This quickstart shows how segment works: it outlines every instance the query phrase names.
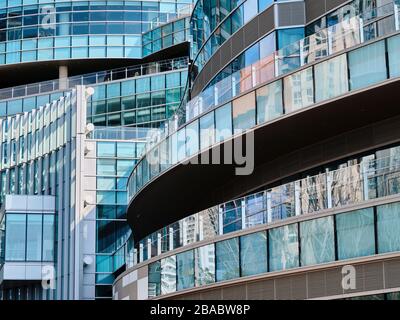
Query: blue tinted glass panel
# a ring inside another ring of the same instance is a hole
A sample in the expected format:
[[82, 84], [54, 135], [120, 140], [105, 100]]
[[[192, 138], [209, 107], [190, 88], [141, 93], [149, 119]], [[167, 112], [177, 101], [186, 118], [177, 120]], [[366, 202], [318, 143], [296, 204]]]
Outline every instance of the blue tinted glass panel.
[[376, 83], [385, 80], [387, 76], [385, 53], [385, 41], [380, 41], [367, 46], [350, 52], [349, 55], [350, 84], [351, 90], [362, 88]]
[[216, 281], [221, 281], [233, 279], [239, 277], [239, 243], [238, 238], [234, 238], [229, 240], [221, 241], [216, 243]]
[[196, 255], [196, 286], [200, 286], [213, 283], [215, 282], [215, 248], [213, 243], [209, 245], [205, 246], [195, 249]]
[[335, 260], [334, 237], [333, 217], [327, 217], [325, 218], [316, 219], [300, 223], [300, 232], [301, 254], [301, 265], [303, 266], [323, 263]]
[[194, 252], [195, 251], [191, 250], [177, 255], [177, 290], [182, 290], [188, 288], [194, 287]]
[[6, 250], [5, 259], [8, 261], [25, 261], [26, 236], [26, 214], [6, 214], [6, 235], [5, 239], [6, 247], [5, 252]]
[[247, 276], [254, 275], [267, 272], [267, 243], [266, 232], [260, 232], [240, 237], [240, 241], [241, 271], [241, 276]]
[[269, 261], [270, 271], [284, 270], [300, 266], [299, 265], [299, 254], [298, 231], [298, 227], [296, 223], [289, 225], [269, 230]]
[[396, 77], [400, 76], [400, 59], [399, 55], [400, 49], [400, 36], [396, 36], [388, 39], [388, 47], [389, 63], [390, 77]]
[[337, 235], [338, 257], [339, 260], [371, 255], [375, 254], [374, 220], [374, 216], [372, 207], [366, 209], [358, 210], [353, 212], [336, 215], [336, 229]]
[[386, 204], [388, 205], [377, 206], [377, 225], [378, 249], [379, 253], [383, 253], [390, 252], [400, 251], [400, 203]]

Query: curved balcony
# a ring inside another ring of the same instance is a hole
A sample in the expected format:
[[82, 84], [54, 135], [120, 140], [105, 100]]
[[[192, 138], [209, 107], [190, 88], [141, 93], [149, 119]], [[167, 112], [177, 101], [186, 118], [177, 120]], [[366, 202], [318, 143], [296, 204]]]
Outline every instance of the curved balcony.
[[[398, 241], [398, 232], [400, 225], [398, 182], [398, 164], [392, 163], [394, 171], [388, 170], [386, 175], [376, 170], [359, 186], [371, 178], [365, 190], [350, 182], [348, 190], [341, 189], [339, 184], [334, 194], [343, 201], [352, 189], [351, 197], [361, 199], [365, 193], [372, 195], [382, 194], [382, 198], [373, 198], [357, 204], [350, 202], [344, 206], [292, 217], [270, 224], [263, 224], [214, 238], [206, 238], [201, 241], [192, 243], [186, 247], [175, 248], [129, 269], [119, 276], [114, 283], [115, 288], [121, 298], [129, 293], [131, 299], [166, 298], [189, 295], [195, 292], [204, 292], [211, 289], [224, 288], [240, 283], [253, 283], [258, 280], [267, 278], [272, 280], [293, 275], [297, 276], [305, 272], [319, 272], [339, 266], [335, 271], [339, 274], [343, 265], [348, 264], [355, 265], [362, 261], [372, 263], [383, 260], [389, 263], [392, 258], [399, 258], [400, 247]], [[330, 286], [335, 285], [335, 290], [331, 290], [327, 296], [346, 293], [346, 289], [340, 286], [341, 277], [335, 278], [337, 282], [330, 282]], [[143, 277], [139, 293], [134, 282]], [[349, 177], [346, 173], [340, 178], [344, 181]], [[314, 297], [305, 293], [302, 299]], [[159, 249], [165, 243], [159, 239]], [[398, 273], [398, 265], [393, 270], [393, 274]], [[131, 291], [124, 287], [132, 285]], [[390, 189], [395, 192], [389, 196]], [[322, 285], [319, 280], [318, 289]], [[325, 296], [319, 291], [320, 297]]]
[[[383, 39], [378, 39], [321, 61], [315, 62], [265, 85], [246, 92], [230, 102], [212, 109], [191, 121], [151, 148], [135, 167], [128, 181], [129, 198], [128, 221], [133, 229], [135, 238], [140, 239], [160, 228], [188, 215], [255, 190], [269, 183], [316, 163], [331, 161], [333, 156], [343, 156], [343, 152], [355, 152], [368, 143], [372, 146], [377, 144], [379, 121], [398, 115], [400, 111], [395, 106], [400, 96], [398, 89], [400, 76], [398, 48], [400, 36], [394, 35]], [[251, 175], [236, 175], [237, 165], [232, 163], [221, 165], [194, 165], [193, 161], [202, 157], [218, 150], [223, 154], [233, 144], [239, 143], [250, 134], [254, 134], [254, 169]], [[342, 149], [329, 150], [328, 139], [345, 134]], [[352, 130], [364, 128], [365, 134], [356, 142], [351, 140]], [[302, 149], [315, 147], [318, 153], [312, 158]], [[295, 161], [288, 156], [296, 152], [303, 158]], [[174, 190], [168, 191], [172, 178], [174, 182]], [[278, 169], [270, 170], [275, 161]], [[147, 200], [154, 197], [158, 199], [153, 203]], [[276, 161], [285, 157], [285, 161]], [[192, 164], [187, 165], [188, 159]]]
[[58, 1], [50, 0], [45, 2], [43, 1], [21, 5], [23, 1], [10, 1], [0, 8], [0, 69], [8, 70], [7, 65], [24, 63], [60, 61], [88, 59], [142, 59], [142, 33], [147, 31], [154, 27], [170, 21], [188, 13], [186, 9], [191, 2], [190, 0], [184, 3], [173, 0], [165, 2], [127, 1], [79, 1]]
[[[116, 80], [119, 80], [153, 74], [155, 73], [182, 69], [187, 67], [188, 59], [187, 57], [170, 59], [138, 65], [90, 73], [76, 76], [72, 76], [62, 80], [57, 79], [30, 84], [0, 89], [0, 100], [14, 99], [26, 96], [43, 94], [55, 92], [61, 90], [71, 89], [78, 85], [93, 85]], [[60, 84], [65, 88], [60, 88]]]
[[171, 47], [179, 45], [189, 41], [190, 34], [189, 23], [189, 17], [184, 17], [163, 25], [160, 27], [155, 28], [148, 32], [143, 34], [142, 38], [143, 40], [143, 57], [146, 57]]
[[133, 250], [127, 250], [131, 255], [131, 261], [142, 262], [173, 250], [205, 240], [210, 240], [236, 231], [254, 228], [261, 225], [279, 223], [284, 220], [299, 216], [319, 213], [331, 209], [339, 210], [343, 207], [360, 204], [373, 199], [378, 199], [398, 194], [398, 180], [400, 176], [400, 163], [397, 155], [400, 150], [399, 146], [378, 151], [379, 155], [391, 154], [374, 159], [377, 155], [371, 154], [364, 156], [359, 164], [333, 170], [326, 169], [326, 172], [311, 176], [264, 190], [209, 208], [164, 227], [141, 240], [135, 245], [135, 255]]
[[181, 107], [179, 126], [217, 105], [222, 104], [250, 89], [307, 65], [338, 53], [345, 50], [393, 32], [399, 28], [398, 8], [396, 4], [390, 3], [363, 13], [321, 30], [314, 34], [304, 38], [274, 52], [263, 47], [270, 47], [271, 38], [269, 34], [254, 44], [237, 57], [213, 78], [209, 80], [205, 89], [186, 104]]

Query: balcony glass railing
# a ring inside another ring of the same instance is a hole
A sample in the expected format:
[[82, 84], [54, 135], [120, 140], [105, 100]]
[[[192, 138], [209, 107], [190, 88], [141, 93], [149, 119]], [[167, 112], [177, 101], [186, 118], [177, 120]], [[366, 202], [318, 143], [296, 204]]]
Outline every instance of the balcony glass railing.
[[128, 78], [142, 76], [162, 72], [187, 68], [188, 60], [187, 56], [186, 57], [178, 58], [166, 60], [140, 65], [97, 72], [78, 76], [74, 76], [64, 79], [58, 79], [31, 84], [2, 89], [0, 89], [0, 100], [11, 99], [30, 95], [34, 95], [62, 90], [72, 89], [77, 85], [92, 85], [110, 81], [119, 80]]
[[365, 157], [360, 163], [311, 176], [224, 203], [184, 218], [157, 231], [137, 243], [134, 249], [132, 245], [132, 238], [125, 246], [125, 254], [127, 258], [127, 267], [154, 257], [166, 252], [203, 240], [208, 240], [232, 232], [267, 224], [302, 215], [317, 213], [322, 210], [356, 204], [369, 200], [400, 194], [400, 147], [395, 147], [384, 151], [391, 155], [371, 160], [371, 156]]
[[145, 154], [135, 167], [128, 181], [128, 193], [130, 202], [137, 193], [153, 179], [173, 166], [185, 161], [207, 149], [216, 143], [220, 143], [255, 127], [317, 103], [324, 101], [400, 76], [400, 35], [394, 35], [384, 39], [380, 38], [368, 44], [305, 68], [269, 83], [235, 99], [228, 103], [203, 113], [202, 116], [181, 127], [177, 131], [177, 120], [170, 121], [164, 131], [159, 132], [149, 139], [146, 148]]
[[245, 66], [238, 71], [228, 75], [223, 71], [224, 78], [218, 82], [209, 86], [205, 90], [188, 102], [180, 107], [185, 109], [178, 113], [179, 126], [185, 123], [215, 106], [221, 104], [242, 93], [261, 84], [286, 74], [306, 65], [368, 41], [387, 34], [399, 29], [398, 4], [390, 3], [366, 12], [358, 16], [347, 19], [342, 22], [319, 31], [319, 32], [302, 39], [267, 56], [250, 65]]

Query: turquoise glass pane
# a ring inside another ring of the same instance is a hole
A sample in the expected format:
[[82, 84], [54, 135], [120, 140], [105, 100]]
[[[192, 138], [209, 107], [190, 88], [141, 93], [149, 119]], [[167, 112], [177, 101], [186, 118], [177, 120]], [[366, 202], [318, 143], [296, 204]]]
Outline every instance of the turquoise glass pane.
[[257, 124], [263, 123], [275, 119], [283, 114], [282, 88], [282, 82], [279, 80], [261, 88], [256, 91], [257, 109]]
[[400, 37], [399, 35], [394, 37], [389, 38], [387, 43], [388, 47], [389, 65], [390, 77], [396, 77], [400, 76], [400, 54], [399, 56], [400, 48]]
[[335, 259], [334, 228], [333, 217], [328, 217], [324, 218], [316, 219], [300, 223], [300, 232], [301, 254], [301, 266], [312, 265], [336, 260]]
[[97, 142], [97, 156], [100, 157], [115, 157], [115, 149], [116, 145], [115, 142]]
[[269, 261], [270, 271], [284, 270], [300, 266], [299, 265], [299, 255], [298, 232], [298, 228], [297, 224], [293, 224], [269, 230]]
[[378, 248], [378, 252], [382, 253], [400, 251], [400, 203], [394, 203], [390, 204], [377, 206], [377, 226]]
[[337, 236], [338, 258], [339, 260], [371, 255], [375, 253], [374, 219], [373, 208], [367, 208], [347, 213], [336, 215], [336, 228]]
[[196, 255], [196, 286], [200, 286], [213, 283], [215, 282], [215, 248], [214, 244], [211, 244], [195, 249]]
[[234, 238], [229, 240], [221, 241], [216, 243], [216, 281], [221, 281], [233, 279], [239, 277], [239, 243], [238, 238]]
[[254, 275], [267, 272], [267, 241], [266, 232], [260, 232], [240, 237], [241, 276], [247, 276]]
[[385, 53], [385, 41], [380, 41], [353, 51], [349, 53], [350, 86], [351, 90], [355, 90], [361, 88], [377, 83], [386, 79], [387, 75]]
[[191, 250], [177, 255], [177, 290], [181, 290], [189, 288], [194, 287], [194, 252], [195, 251]]

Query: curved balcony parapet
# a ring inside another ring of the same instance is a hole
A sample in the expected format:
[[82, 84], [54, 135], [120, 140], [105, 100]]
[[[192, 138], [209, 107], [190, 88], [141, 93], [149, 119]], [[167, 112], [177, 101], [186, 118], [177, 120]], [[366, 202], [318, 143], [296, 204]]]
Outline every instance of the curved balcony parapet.
[[374, 159], [366, 156], [357, 164], [311, 176], [261, 191], [209, 208], [168, 225], [141, 240], [136, 243], [135, 250], [130, 250], [131, 261], [139, 263], [170, 251], [205, 240], [210, 240], [236, 231], [254, 228], [267, 224], [273, 224], [293, 217], [317, 213], [332, 209], [340, 210], [341, 207], [360, 204], [372, 199], [379, 199], [400, 193], [396, 184], [392, 184], [394, 177], [400, 176], [400, 160], [398, 156], [400, 146], [381, 151], [392, 155]]
[[[321, 30], [317, 33], [304, 38], [266, 56], [261, 58], [252, 64], [230, 74], [223, 72], [209, 80], [209, 85], [199, 94], [187, 103], [182, 105], [180, 115], [179, 124], [185, 123], [216, 105], [223, 103], [247, 90], [260, 84], [281, 76], [307, 65], [338, 53], [371, 40], [385, 35], [399, 29], [399, 6], [395, 3], [390, 3], [348, 19], [340, 23]], [[378, 24], [385, 24], [388, 28], [381, 28], [378, 34], [365, 32], [369, 29], [376, 31]], [[224, 78], [214, 84], [212, 79], [219, 79]]]
[[[255, 90], [245, 94], [225, 105], [212, 109], [166, 136], [166, 139], [155, 139], [157, 143], [146, 150], [145, 155], [135, 167], [128, 181], [128, 191], [130, 203], [136, 194], [153, 180], [166, 171], [202, 152], [233, 137], [243, 135], [246, 131], [271, 122], [279, 124], [279, 119], [288, 115], [297, 113], [306, 108], [346, 95], [359, 91], [374, 85], [400, 76], [397, 64], [400, 58], [396, 49], [400, 36], [394, 35], [385, 40], [378, 39], [367, 45], [363, 44], [354, 50], [340, 54], [326, 60], [301, 69]], [[361, 61], [365, 55], [372, 53], [379, 57], [372, 62], [364, 61], [366, 65], [362, 66]], [[365, 70], [368, 65], [376, 69]], [[327, 70], [333, 70], [327, 77]], [[223, 133], [217, 132], [226, 129]], [[388, 51], [388, 59], [385, 58]]]

